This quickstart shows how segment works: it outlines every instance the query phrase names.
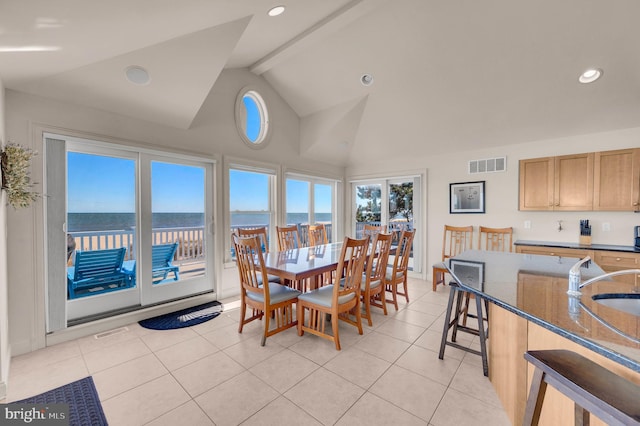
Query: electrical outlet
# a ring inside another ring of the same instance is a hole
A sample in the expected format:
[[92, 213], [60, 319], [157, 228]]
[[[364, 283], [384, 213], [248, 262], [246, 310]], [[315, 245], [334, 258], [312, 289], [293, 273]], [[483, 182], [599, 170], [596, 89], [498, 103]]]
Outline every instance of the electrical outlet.
[[602, 223], [602, 231], [607, 232], [609, 232], [611, 229], [610, 224], [609, 222], [606, 222]]
[[530, 220], [526, 220], [525, 222], [524, 220], [524, 228], [527, 229], [531, 229], [531, 222]]

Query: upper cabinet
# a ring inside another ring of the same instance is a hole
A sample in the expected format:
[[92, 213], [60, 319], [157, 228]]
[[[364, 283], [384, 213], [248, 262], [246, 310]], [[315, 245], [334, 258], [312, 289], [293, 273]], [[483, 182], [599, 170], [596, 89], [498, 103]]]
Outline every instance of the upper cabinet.
[[594, 153], [520, 160], [520, 197], [519, 210], [527, 210], [581, 211], [586, 210], [592, 210], [593, 202], [593, 187]]
[[594, 173], [595, 171], [593, 210], [616, 211], [635, 211], [640, 210], [640, 149], [627, 149], [595, 153], [595, 160]]

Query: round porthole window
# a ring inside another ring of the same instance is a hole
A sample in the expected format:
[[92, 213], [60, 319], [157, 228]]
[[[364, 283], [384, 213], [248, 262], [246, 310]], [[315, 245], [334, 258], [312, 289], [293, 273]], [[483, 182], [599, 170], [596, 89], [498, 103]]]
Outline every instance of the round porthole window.
[[267, 109], [263, 98], [256, 90], [244, 88], [240, 93], [236, 101], [236, 125], [243, 140], [247, 145], [253, 148], [260, 148], [264, 146], [269, 133], [269, 122]]

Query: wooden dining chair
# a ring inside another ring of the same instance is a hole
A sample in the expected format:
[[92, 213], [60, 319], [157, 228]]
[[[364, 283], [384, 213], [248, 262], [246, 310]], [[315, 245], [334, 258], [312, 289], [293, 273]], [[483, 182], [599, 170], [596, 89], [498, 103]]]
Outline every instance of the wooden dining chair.
[[[243, 237], [251, 237], [255, 236], [259, 238], [261, 249], [265, 253], [269, 253], [269, 243], [268, 232], [267, 227], [261, 227], [255, 228], [236, 228], [236, 232], [238, 236]], [[280, 283], [281, 281], [280, 277], [273, 275], [268, 274], [268, 281], [273, 282]], [[258, 278], [261, 279], [261, 277]]]
[[[361, 321], [360, 298], [360, 293], [364, 264], [368, 250], [368, 238], [360, 239], [353, 239], [345, 237], [336, 271], [336, 279], [334, 284], [327, 285], [306, 293], [301, 294], [298, 298], [297, 312], [298, 332], [300, 336], [307, 332], [334, 342], [337, 351], [341, 349], [339, 337], [339, 321], [341, 320], [356, 327], [361, 336], [363, 333]], [[331, 315], [331, 334], [326, 331], [327, 315]], [[356, 319], [350, 317], [352, 312]]]
[[269, 253], [269, 244], [268, 231], [267, 227], [259, 227], [255, 228], [253, 227], [251, 228], [236, 228], [236, 231], [239, 236], [242, 237], [258, 236], [260, 239], [261, 248], [264, 253]]
[[392, 234], [378, 233], [373, 239], [369, 256], [367, 260], [361, 287], [361, 299], [365, 309], [365, 313], [361, 317], [368, 319], [368, 325], [372, 326], [371, 306], [375, 306], [383, 309], [384, 315], [387, 315], [384, 280], [386, 272], [391, 245], [393, 237]]
[[478, 249], [490, 251], [511, 252], [513, 251], [512, 246], [513, 227], [501, 228], [493, 228], [480, 226], [479, 228]]
[[371, 242], [373, 240], [377, 234], [382, 233], [386, 233], [387, 231], [387, 226], [385, 225], [377, 225], [365, 224], [363, 228], [363, 230], [362, 237], [369, 236]]
[[308, 233], [309, 247], [328, 243], [328, 240], [325, 225], [323, 224], [317, 224], [315, 225], [309, 225], [308, 229]]
[[[513, 229], [512, 227], [502, 228], [494, 228], [479, 226], [478, 248], [479, 250], [506, 252], [512, 252], [512, 241]], [[477, 314], [469, 314], [470, 299], [476, 297], [471, 293], [467, 292], [465, 295], [463, 304], [460, 313], [462, 316], [462, 324], [467, 327], [467, 317], [477, 318]], [[485, 322], [488, 322], [488, 303], [485, 299], [485, 312], [482, 317]]]
[[[391, 293], [393, 299], [386, 299], [386, 301], [394, 304], [396, 311], [398, 310], [397, 294], [405, 296], [407, 304], [409, 303], [408, 288], [407, 282], [408, 264], [412, 250], [412, 245], [415, 234], [415, 229], [410, 231], [406, 230], [402, 231], [395, 254], [394, 262], [392, 266], [386, 268], [384, 283], [385, 291]], [[400, 286], [402, 286], [402, 291], [398, 291]]]
[[290, 226], [276, 227], [277, 238], [278, 246], [278, 250], [281, 251], [293, 249], [301, 247], [299, 238], [298, 229], [296, 225], [292, 225]]
[[[293, 313], [293, 305], [298, 301], [299, 291], [277, 283], [269, 282], [264, 261], [260, 240], [258, 236], [244, 237], [233, 234], [232, 238], [236, 253], [236, 258], [241, 288], [241, 296], [240, 319], [238, 332], [242, 333], [244, 325], [256, 319], [264, 320], [264, 328], [261, 341], [263, 347], [266, 342], [266, 338], [287, 329], [298, 325]], [[250, 318], [246, 316], [247, 306], [253, 310]], [[271, 319], [275, 322], [275, 327], [271, 328]]]
[[432, 290], [435, 292], [438, 284], [446, 285], [445, 276], [448, 272], [443, 262], [452, 257], [468, 249], [472, 249], [473, 226], [455, 227], [457, 226], [444, 225], [444, 230], [442, 248], [442, 261], [433, 265]]

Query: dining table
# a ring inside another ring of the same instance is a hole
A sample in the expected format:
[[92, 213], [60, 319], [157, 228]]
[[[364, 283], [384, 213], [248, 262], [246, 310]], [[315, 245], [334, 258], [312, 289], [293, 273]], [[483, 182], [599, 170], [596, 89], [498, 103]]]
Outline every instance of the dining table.
[[337, 269], [342, 249], [343, 242], [336, 242], [309, 247], [305, 247], [281, 251], [265, 253], [264, 261], [268, 275], [280, 276], [281, 282], [301, 283], [305, 280], [310, 279], [310, 290], [318, 288], [324, 275]]

